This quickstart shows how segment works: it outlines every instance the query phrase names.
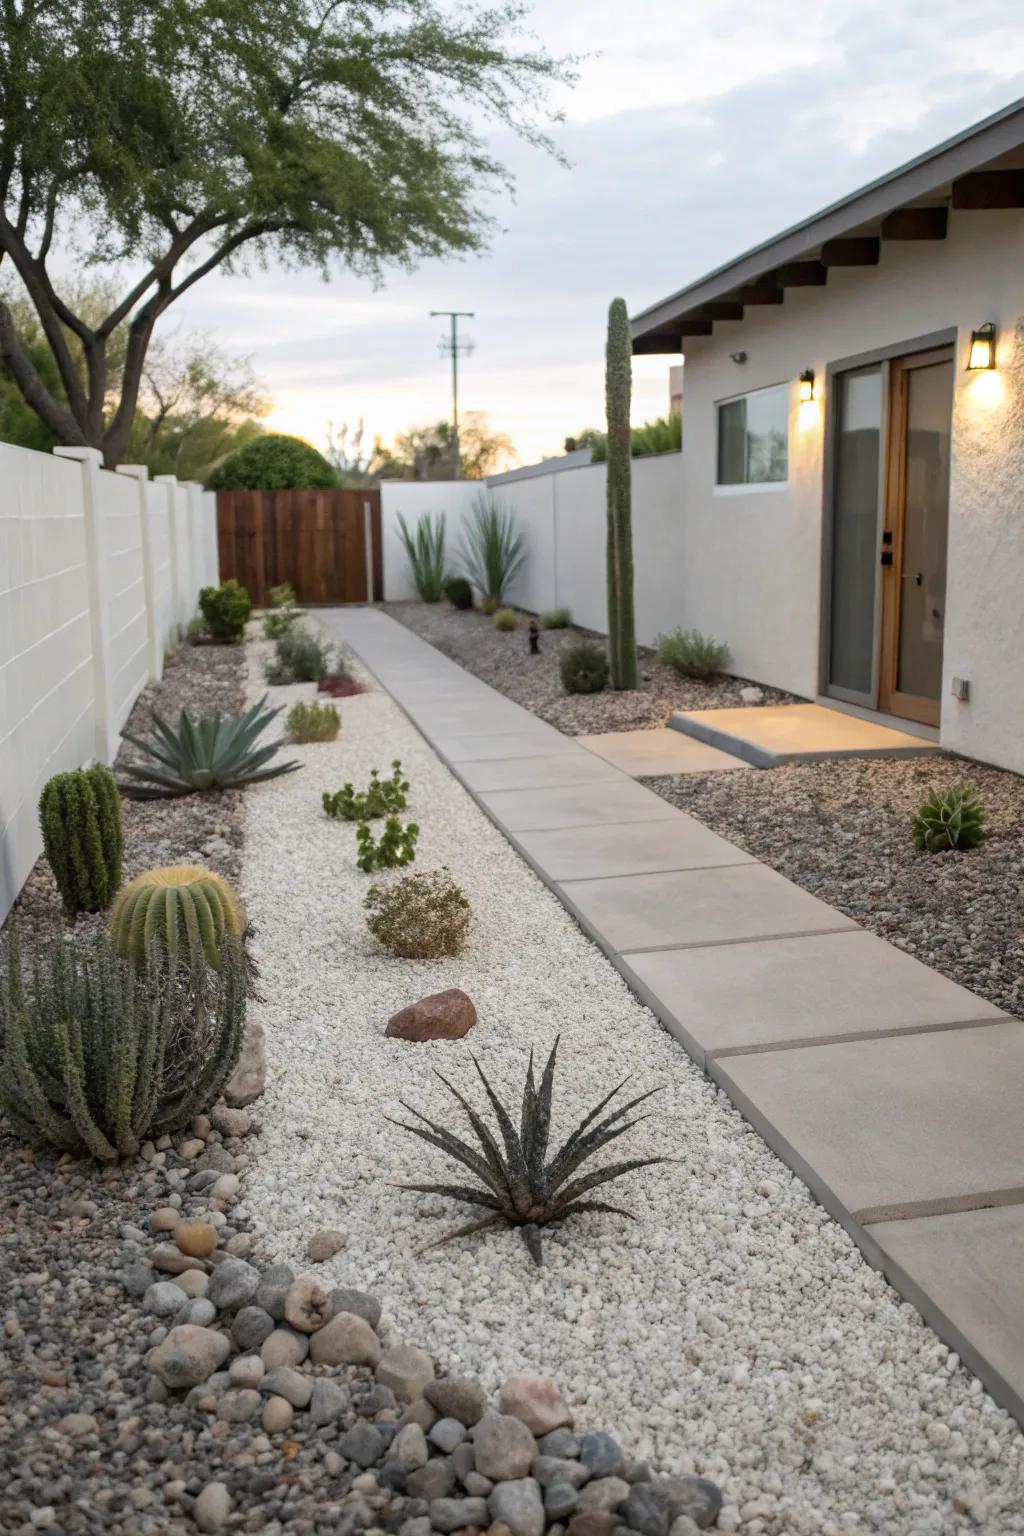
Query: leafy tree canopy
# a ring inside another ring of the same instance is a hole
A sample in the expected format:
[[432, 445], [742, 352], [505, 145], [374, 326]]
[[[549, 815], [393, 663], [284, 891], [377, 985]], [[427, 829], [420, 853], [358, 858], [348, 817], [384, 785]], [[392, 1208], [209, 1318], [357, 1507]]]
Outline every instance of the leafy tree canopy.
[[315, 488], [319, 489], [332, 488], [338, 486], [338, 477], [332, 465], [311, 445], [301, 439], [289, 435], [268, 434], [259, 437], [231, 456], [210, 476], [208, 483], [211, 488], [221, 490], [246, 489], [265, 490]]
[[[120, 461], [132, 432], [146, 354], [159, 316], [210, 271], [275, 261], [327, 271], [335, 260], [376, 281], [388, 267], [481, 249], [492, 229], [483, 201], [510, 180], [482, 137], [489, 124], [512, 130], [537, 147], [553, 148], [544, 124], [549, 87], [572, 77], [569, 62], [552, 59], [524, 33], [521, 0], [444, 6], [441, 0], [2, 0], [0, 35], [0, 263], [13, 267], [31, 298], [62, 385], [63, 399], [20, 331], [9, 304], [0, 301], [0, 352], [26, 402], [63, 443], [102, 446], [108, 464]], [[100, 263], [130, 266], [133, 276], [104, 315], [91, 318], [78, 311], [50, 261], [56, 250], [73, 251], [77, 270]], [[124, 326], [124, 361], [111, 357], [111, 338]], [[69, 336], [75, 339], [85, 365], [80, 371]]]
[[[370, 468], [376, 479], [448, 480], [454, 477], [454, 439], [451, 423], [444, 421], [431, 426], [414, 427], [397, 435], [392, 449], [377, 443]], [[509, 465], [515, 454], [513, 443], [507, 435], [491, 431], [485, 413], [467, 412], [459, 423], [459, 447], [460, 473], [464, 479], [482, 479]]]

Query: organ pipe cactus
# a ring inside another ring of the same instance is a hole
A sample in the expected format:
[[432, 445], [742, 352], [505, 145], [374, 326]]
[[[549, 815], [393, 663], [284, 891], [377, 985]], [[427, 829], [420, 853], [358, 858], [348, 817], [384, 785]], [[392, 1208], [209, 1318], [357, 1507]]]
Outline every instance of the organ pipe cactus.
[[142, 972], [165, 963], [172, 969], [185, 968], [195, 973], [205, 963], [218, 966], [225, 937], [243, 940], [247, 926], [243, 904], [228, 882], [218, 874], [200, 866], [180, 865], [154, 868], [135, 878], [120, 892], [115, 903], [110, 926], [111, 939], [118, 954]]
[[48, 781], [41, 794], [39, 812], [44, 849], [68, 915], [102, 910], [110, 903], [121, 881], [123, 846], [121, 803], [116, 783], [108, 768], [99, 763], [91, 767], [58, 774]]
[[984, 826], [987, 813], [969, 785], [958, 785], [943, 791], [934, 790], [915, 813], [912, 827], [914, 839], [918, 848], [931, 853], [977, 847], [986, 837]]
[[626, 304], [621, 298], [613, 299], [609, 309], [606, 352], [607, 475], [607, 541], [606, 552], [609, 652], [611, 683], [616, 690], [635, 689], [638, 685], [634, 606], [634, 577], [631, 520], [631, 438], [630, 417], [632, 345]]

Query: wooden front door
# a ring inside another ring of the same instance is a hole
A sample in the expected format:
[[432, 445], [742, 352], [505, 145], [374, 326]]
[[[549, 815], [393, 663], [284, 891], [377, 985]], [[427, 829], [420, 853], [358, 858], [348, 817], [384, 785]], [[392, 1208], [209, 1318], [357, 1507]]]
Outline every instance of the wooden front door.
[[882, 576], [881, 593], [882, 612], [878, 697], [879, 707], [892, 714], [931, 725], [939, 725], [946, 590], [951, 429], [954, 360], [951, 346], [891, 360], [889, 367], [889, 411], [888, 454], [881, 555]]

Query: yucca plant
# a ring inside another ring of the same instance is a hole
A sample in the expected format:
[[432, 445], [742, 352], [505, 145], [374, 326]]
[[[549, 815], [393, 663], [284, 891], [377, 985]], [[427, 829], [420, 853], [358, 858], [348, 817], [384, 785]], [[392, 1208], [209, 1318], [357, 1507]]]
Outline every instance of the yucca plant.
[[284, 742], [280, 740], [257, 746], [258, 739], [284, 707], [268, 710], [266, 695], [241, 716], [215, 716], [196, 721], [182, 710], [176, 731], [153, 710], [154, 738], [147, 741], [125, 733], [125, 738], [152, 761], [139, 765], [125, 765], [121, 771], [131, 780], [118, 786], [129, 798], [146, 800], [184, 796], [193, 793], [240, 787], [246, 784], [265, 781], [296, 770], [302, 765], [296, 760], [270, 764]]
[[123, 846], [121, 804], [115, 779], [107, 767], [99, 763], [90, 767], [54, 775], [45, 785], [38, 806], [44, 849], [68, 915], [101, 910], [110, 903], [121, 881]]
[[976, 848], [986, 837], [985, 824], [987, 813], [971, 787], [967, 785], [957, 785], [945, 790], [933, 790], [914, 815], [912, 827], [915, 844], [919, 849], [932, 853], [951, 850]]
[[419, 518], [414, 533], [410, 531], [402, 514], [398, 512], [397, 519], [400, 534], [411, 566], [415, 587], [422, 602], [439, 603], [444, 592], [445, 582], [445, 553], [446, 518], [443, 512], [435, 518], [426, 513]]
[[502, 605], [506, 592], [524, 561], [526, 552], [523, 534], [516, 529], [515, 511], [494, 501], [487, 492], [480, 492], [475, 498], [470, 521], [464, 527], [460, 555], [467, 577], [483, 598], [481, 605], [485, 612], [492, 612]]
[[623, 1118], [659, 1089], [648, 1090], [602, 1118], [597, 1118], [628, 1081], [627, 1077], [587, 1114], [552, 1158], [546, 1161], [550, 1131], [555, 1067], [559, 1041], [557, 1037], [537, 1088], [531, 1049], [518, 1131], [474, 1056], [474, 1063], [497, 1121], [501, 1144], [471, 1104], [440, 1072], [436, 1073], [465, 1112], [480, 1145], [479, 1151], [402, 1100], [402, 1107], [423, 1124], [389, 1121], [442, 1151], [475, 1174], [484, 1187], [418, 1182], [399, 1186], [417, 1192], [445, 1195], [486, 1209], [489, 1214], [445, 1234], [432, 1247], [493, 1226], [508, 1225], [518, 1229], [536, 1265], [543, 1264], [541, 1228], [573, 1215], [588, 1212], [607, 1212], [631, 1217], [631, 1213], [603, 1201], [584, 1198], [589, 1192], [634, 1170], [666, 1161], [663, 1157], [636, 1158], [603, 1166], [579, 1178], [571, 1178], [586, 1160], [647, 1117]]
[[217, 967], [225, 938], [244, 939], [247, 923], [243, 904], [227, 880], [202, 866], [182, 865], [154, 868], [138, 876], [122, 889], [115, 902], [110, 925], [110, 936], [116, 952], [142, 973], [165, 961], [175, 969], [183, 966], [193, 972], [204, 963]]
[[209, 972], [200, 1009], [193, 991], [178, 978], [142, 976], [120, 959], [103, 936], [88, 946], [60, 941], [24, 981], [16, 935], [11, 938], [0, 996], [0, 1104], [18, 1133], [67, 1153], [92, 1155], [106, 1162], [135, 1154], [143, 1140], [181, 1129], [216, 1101], [237, 1062], [242, 1045], [245, 1011], [244, 965], [236, 942], [227, 944], [219, 969]]

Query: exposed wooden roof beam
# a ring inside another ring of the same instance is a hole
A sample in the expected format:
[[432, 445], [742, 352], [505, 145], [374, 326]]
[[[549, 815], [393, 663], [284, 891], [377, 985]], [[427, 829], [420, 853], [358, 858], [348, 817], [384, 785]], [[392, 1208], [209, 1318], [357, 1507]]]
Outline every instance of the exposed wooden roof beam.
[[702, 314], [712, 320], [741, 320], [743, 316], [743, 304], [738, 302], [721, 300], [708, 302], [701, 306]]
[[670, 354], [682, 352], [681, 332], [678, 325], [673, 331], [650, 335], [633, 340], [632, 350], [634, 355], [647, 355]]
[[762, 305], [781, 305], [784, 301], [784, 291], [769, 278], [760, 279], [756, 282], [742, 287], [739, 294], [740, 300], [745, 306]]
[[947, 231], [948, 211], [946, 207], [914, 207], [895, 210], [882, 220], [881, 235], [884, 240], [909, 241], [938, 240], [945, 239]]
[[847, 267], [879, 264], [880, 240], [876, 237], [841, 237], [825, 242], [821, 251], [821, 262], [826, 267]]
[[995, 209], [1015, 209], [1024, 207], [1024, 169], [1008, 169], [971, 172], [953, 182], [952, 205], [954, 209], [972, 210]]
[[686, 319], [681, 322], [681, 333], [682, 337], [693, 336], [708, 336], [712, 334], [713, 328], [711, 319]]
[[792, 261], [777, 268], [774, 273], [774, 281], [780, 287], [824, 286], [827, 282], [827, 268], [818, 261]]

